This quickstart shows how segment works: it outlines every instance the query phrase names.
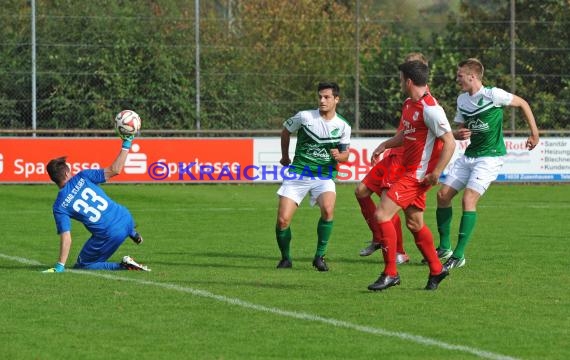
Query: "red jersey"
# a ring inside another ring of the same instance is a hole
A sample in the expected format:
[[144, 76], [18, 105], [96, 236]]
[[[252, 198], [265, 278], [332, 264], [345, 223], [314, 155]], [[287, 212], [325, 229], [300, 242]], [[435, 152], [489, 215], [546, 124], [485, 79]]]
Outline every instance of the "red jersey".
[[426, 174], [432, 171], [439, 159], [443, 144], [443, 142], [437, 138], [452, 130], [442, 107], [438, 104], [436, 99], [428, 92], [418, 101], [414, 101], [410, 98], [406, 99], [403, 105], [399, 129], [404, 133], [402, 165], [406, 168], [406, 174], [421, 181]]

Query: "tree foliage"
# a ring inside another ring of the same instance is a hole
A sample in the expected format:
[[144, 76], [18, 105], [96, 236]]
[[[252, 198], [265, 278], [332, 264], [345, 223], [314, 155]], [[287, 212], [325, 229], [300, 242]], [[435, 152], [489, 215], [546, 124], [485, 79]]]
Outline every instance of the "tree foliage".
[[[221, 123], [230, 128], [244, 127], [243, 113], [235, 112], [233, 108], [242, 106], [248, 109], [246, 123], [249, 128], [271, 128], [280, 127], [284, 117], [292, 115], [300, 108], [317, 108], [316, 93], [317, 83], [321, 81], [336, 81], [340, 84], [342, 97], [346, 100], [346, 95], [353, 93], [350, 89], [353, 85], [352, 78], [356, 59], [354, 47], [355, 35], [355, 15], [344, 2], [306, 0], [277, 2], [269, 0], [240, 2], [233, 15], [237, 20], [226, 26], [227, 35], [222, 41], [230, 47], [208, 49], [203, 58], [219, 58], [219, 62], [212, 62], [204, 69], [205, 77], [204, 87], [210, 89], [209, 105], [220, 108], [220, 104], [225, 109], [214, 118], [211, 114], [211, 126], [217, 126]], [[371, 47], [380, 38], [376, 27], [367, 25], [361, 29], [362, 42]], [[342, 101], [339, 111], [350, 112], [348, 101]], [[232, 101], [226, 108], [224, 100], [237, 98], [238, 102]], [[204, 41], [219, 43], [219, 39], [208, 38]]]
[[[540, 129], [570, 129], [570, 103], [567, 96], [570, 77], [568, 71], [570, 60], [567, 55], [570, 35], [568, 13], [570, 6], [569, 0], [547, 0], [538, 2], [530, 0], [517, 0], [515, 6], [516, 11], [515, 34], [515, 81], [514, 86], [510, 70], [511, 52], [510, 35], [510, 11], [509, 2], [502, 2], [471, 0], [462, 0], [459, 15], [452, 17], [442, 39], [445, 46], [436, 48], [434, 58], [439, 59], [447, 57], [451, 54], [459, 61], [471, 57], [475, 57], [481, 60], [485, 67], [485, 75], [484, 84], [497, 86], [514, 93], [526, 99], [532, 107]], [[516, 120], [516, 128], [522, 129], [526, 128], [523, 115], [519, 113]], [[448, 91], [445, 96], [451, 96], [452, 92]], [[445, 93], [445, 83], [441, 88]]]
[[[399, 88], [397, 66], [409, 51], [422, 51], [430, 60], [432, 90], [452, 118], [458, 91], [455, 82], [456, 63], [468, 57], [479, 57], [486, 66], [485, 83], [513, 91], [529, 101], [535, 113], [540, 128], [570, 129], [568, 30], [569, 0], [516, 0], [516, 72], [514, 90], [510, 73], [510, 3], [486, 0], [422, 1], [407, 0], [392, 4], [372, 1], [320, 0], [273, 1], [269, 0], [221, 0], [201, 2], [199, 33], [195, 32], [194, 2], [180, 0], [148, 1], [137, 0], [129, 1], [100, 0], [78, 3], [71, 0], [36, 0], [38, 124], [40, 128], [81, 128], [108, 129], [115, 112], [130, 107], [141, 113], [146, 129], [195, 129], [199, 123], [201, 129], [279, 129], [283, 120], [300, 110], [317, 106], [316, 87], [319, 81], [337, 81], [341, 87], [340, 112], [351, 121], [358, 117], [361, 129], [392, 129], [396, 126], [403, 97]], [[0, 15], [2, 38], [0, 45], [0, 125], [5, 128], [29, 128], [31, 124], [31, 58], [30, 3], [17, 0], [5, 0]], [[519, 113], [516, 127], [526, 127]], [[359, 96], [359, 114], [355, 103], [357, 83]], [[200, 74], [195, 61], [199, 51]], [[441, 21], [448, 13], [447, 26]]]

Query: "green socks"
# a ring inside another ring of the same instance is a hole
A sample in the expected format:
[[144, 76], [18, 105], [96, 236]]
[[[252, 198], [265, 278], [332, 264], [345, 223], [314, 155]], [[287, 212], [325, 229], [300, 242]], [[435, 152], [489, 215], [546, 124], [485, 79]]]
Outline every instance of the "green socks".
[[282, 259], [286, 259], [291, 260], [290, 253], [290, 244], [292, 236], [290, 227], [286, 227], [288, 228], [282, 230], [276, 227], [275, 232], [276, 230], [276, 238], [280, 251], [281, 251]]
[[458, 242], [453, 254], [453, 257], [460, 259], [464, 257], [464, 252], [467, 245], [470, 240], [473, 231], [476, 223], [477, 213], [474, 211], [465, 211], [462, 216], [460, 224]]
[[[331, 236], [333, 227], [333, 221], [325, 221], [320, 218], [317, 227], [317, 235], [318, 237], [317, 248], [315, 256], [324, 256], [327, 248], [328, 242]], [[275, 231], [277, 243], [279, 247], [281, 253], [282, 259], [286, 259], [291, 260], [290, 251], [290, 245], [292, 237], [291, 231], [290, 227], [282, 230], [276, 227]]]
[[315, 257], [321, 257], [325, 255], [327, 247], [328, 242], [332, 233], [333, 225], [333, 221], [326, 221], [321, 218], [320, 217], [317, 228], [317, 233], [318, 239], [316, 252]]
[[451, 249], [450, 233], [451, 229], [452, 211], [452, 206], [447, 208], [437, 208], [436, 213], [437, 226], [439, 234], [440, 239], [439, 248], [444, 249]]

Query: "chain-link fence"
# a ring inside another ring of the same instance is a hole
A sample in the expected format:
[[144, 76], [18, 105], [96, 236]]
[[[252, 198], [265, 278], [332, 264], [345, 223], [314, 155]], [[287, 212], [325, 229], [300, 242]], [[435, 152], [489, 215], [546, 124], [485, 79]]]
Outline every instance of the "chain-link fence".
[[[428, 1], [429, 7], [414, 1], [404, 1], [400, 7], [382, 8], [373, 1], [297, 1], [285, 3], [235, 0], [202, 2], [166, 1], [160, 5], [136, 1], [125, 5], [102, 0], [83, 3], [80, 10], [73, 2], [32, 1], [27, 3], [9, 0], [1, 10], [2, 38], [0, 45], [0, 123], [4, 133], [110, 134], [112, 117], [122, 109], [129, 108], [141, 113], [146, 134], [251, 135], [278, 134], [283, 120], [300, 110], [317, 107], [316, 87], [319, 80], [337, 81], [341, 86], [341, 103], [338, 111], [352, 123], [356, 135], [392, 133], [397, 124], [402, 101], [397, 66], [409, 51], [422, 51], [430, 60], [432, 90], [452, 119], [458, 90], [455, 84], [456, 64], [467, 57], [479, 57], [486, 66], [486, 81], [518, 94], [528, 100], [534, 110], [541, 129], [561, 133], [570, 129], [568, 21], [562, 15], [568, 11], [568, 1], [547, 1], [536, 4], [526, 1], [479, 4], [474, 1]], [[526, 130], [522, 114], [505, 115], [505, 130], [513, 132]], [[397, 11], [413, 15], [398, 16]]]

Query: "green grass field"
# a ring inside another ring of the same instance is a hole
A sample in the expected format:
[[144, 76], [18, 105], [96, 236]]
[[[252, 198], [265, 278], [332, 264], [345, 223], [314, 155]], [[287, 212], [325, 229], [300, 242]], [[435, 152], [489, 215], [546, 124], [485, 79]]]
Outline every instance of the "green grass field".
[[[376, 279], [383, 266], [378, 252], [367, 258], [357, 256], [370, 237], [353, 195], [354, 184], [339, 184], [335, 225], [327, 256], [330, 272], [321, 274], [310, 267], [315, 248], [318, 210], [303, 202], [293, 221], [293, 270], [275, 270], [279, 255], [274, 236], [278, 184], [258, 185], [104, 185], [108, 194], [131, 210], [146, 241], [140, 247], [127, 240], [111, 260], [118, 260], [128, 254], [152, 268], [153, 272], [89, 272], [71, 271], [61, 274], [41, 274], [56, 261], [60, 244], [50, 210], [57, 190], [54, 185], [0, 185], [0, 217], [3, 231], [0, 242], [0, 358], [7, 359], [386, 359], [570, 359], [570, 275], [567, 251], [570, 186], [493, 185], [480, 203], [478, 225], [466, 253], [467, 267], [455, 269], [435, 293], [423, 290], [429, 272], [406, 229], [404, 243], [412, 262], [399, 267], [402, 285], [383, 292], [371, 293], [365, 287]], [[74, 241], [68, 267], [72, 265], [88, 233], [75, 221], [72, 233]], [[425, 220], [435, 234], [435, 190], [430, 191]], [[454, 234], [458, 227], [460, 204], [458, 198], [454, 207]]]

